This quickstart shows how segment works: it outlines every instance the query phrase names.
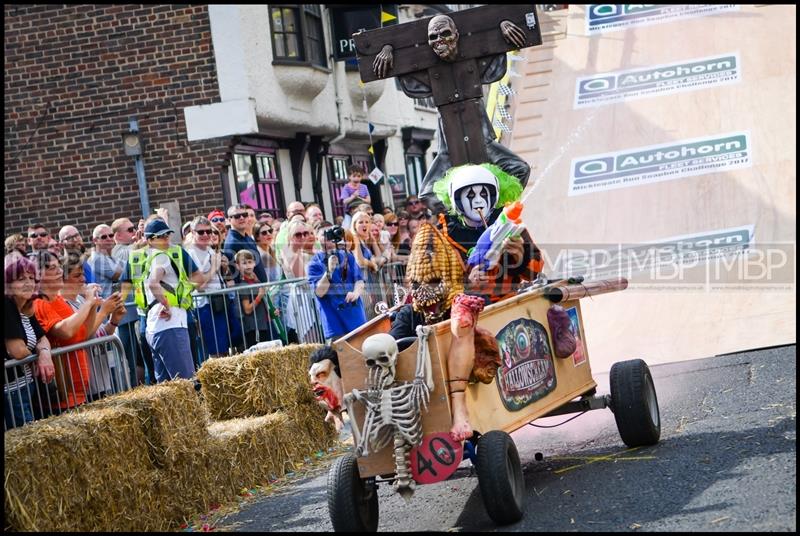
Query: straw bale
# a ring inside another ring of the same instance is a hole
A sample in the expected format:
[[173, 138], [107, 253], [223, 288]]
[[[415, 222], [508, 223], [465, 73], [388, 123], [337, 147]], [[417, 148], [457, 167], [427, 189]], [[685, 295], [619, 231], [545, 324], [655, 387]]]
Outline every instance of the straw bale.
[[86, 406], [91, 410], [102, 408], [130, 408], [138, 417], [147, 439], [148, 453], [155, 467], [161, 469], [174, 469], [182, 473], [187, 470], [186, 464], [204, 450], [208, 437], [207, 429], [208, 413], [195, 390], [193, 380], [176, 380], [150, 386], [142, 386], [101, 400]]
[[213, 419], [220, 420], [268, 415], [276, 411], [288, 409], [295, 405], [307, 402], [310, 396], [310, 386], [307, 373], [309, 354], [322, 346], [317, 344], [303, 344], [265, 350], [249, 354], [207, 360], [198, 372], [197, 377], [201, 384], [203, 396]]
[[148, 508], [147, 497], [141, 492], [150, 488], [154, 475], [147, 454], [147, 442], [136, 414], [132, 411], [119, 408], [80, 412], [74, 412], [43, 420], [7, 432], [4, 439], [5, 471], [5, 510], [7, 523], [16, 530], [37, 531], [132, 530], [143, 525], [138, 519]]
[[324, 451], [336, 443], [338, 435], [333, 424], [323, 421], [327, 411], [314, 402], [297, 405], [287, 412], [297, 431], [296, 446], [303, 456], [308, 456], [320, 450]]
[[233, 491], [263, 483], [292, 471], [295, 463], [302, 460], [296, 446], [296, 428], [292, 426], [289, 418], [284, 412], [276, 412], [270, 415], [229, 420], [212, 423], [209, 428], [211, 439], [211, 448], [218, 464], [219, 474], [223, 476], [223, 480], [220, 484]]

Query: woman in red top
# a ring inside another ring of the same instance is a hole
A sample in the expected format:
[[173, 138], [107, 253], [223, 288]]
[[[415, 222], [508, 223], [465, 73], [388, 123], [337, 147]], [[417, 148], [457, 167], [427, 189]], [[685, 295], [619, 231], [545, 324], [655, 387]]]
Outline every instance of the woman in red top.
[[[33, 257], [39, 267], [41, 295], [34, 303], [35, 317], [46, 333], [53, 348], [62, 347], [86, 341], [95, 323], [96, 309], [103, 302], [98, 296], [99, 287], [95, 285], [86, 285], [80, 293], [86, 300], [76, 313], [58, 292], [64, 287], [63, 272], [59, 259], [45, 250]], [[68, 409], [85, 403], [90, 375], [89, 363], [85, 350], [77, 350], [54, 358], [59, 397], [58, 404], [59, 409]]]

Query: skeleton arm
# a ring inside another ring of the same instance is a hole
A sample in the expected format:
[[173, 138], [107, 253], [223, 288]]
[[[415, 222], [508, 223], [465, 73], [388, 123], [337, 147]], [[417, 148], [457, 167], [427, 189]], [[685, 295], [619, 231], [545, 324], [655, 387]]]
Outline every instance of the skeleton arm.
[[373, 63], [373, 71], [379, 78], [383, 78], [387, 76], [389, 70], [393, 68], [393, 47], [387, 44], [383, 46], [380, 53], [376, 57]]
[[500, 23], [500, 28], [504, 38], [509, 44], [513, 45], [517, 48], [523, 48], [526, 43], [526, 39], [524, 31], [520, 29], [517, 25], [507, 20], [505, 20]]

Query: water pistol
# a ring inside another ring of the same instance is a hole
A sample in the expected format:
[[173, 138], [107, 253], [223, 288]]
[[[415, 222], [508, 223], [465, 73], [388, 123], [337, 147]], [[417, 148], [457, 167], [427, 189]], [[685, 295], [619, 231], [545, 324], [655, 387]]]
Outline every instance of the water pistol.
[[497, 264], [506, 239], [520, 236], [525, 227], [521, 219], [523, 204], [519, 200], [506, 206], [495, 222], [482, 233], [475, 246], [470, 252], [468, 259], [468, 266], [482, 265], [485, 270], [489, 270]]

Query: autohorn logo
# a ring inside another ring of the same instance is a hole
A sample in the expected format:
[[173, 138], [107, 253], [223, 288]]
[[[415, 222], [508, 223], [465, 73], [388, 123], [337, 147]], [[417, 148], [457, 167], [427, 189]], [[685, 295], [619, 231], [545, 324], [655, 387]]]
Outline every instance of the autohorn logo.
[[739, 5], [620, 5], [602, 4], [600, 5], [588, 5], [586, 9], [586, 33], [590, 35], [629, 28], [639, 26], [664, 23], [682, 19], [711, 15], [722, 12], [739, 10]]
[[751, 166], [750, 136], [748, 132], [734, 133], [630, 149], [616, 152], [573, 159], [568, 195], [573, 196], [610, 190], [711, 173], [718, 173]]

